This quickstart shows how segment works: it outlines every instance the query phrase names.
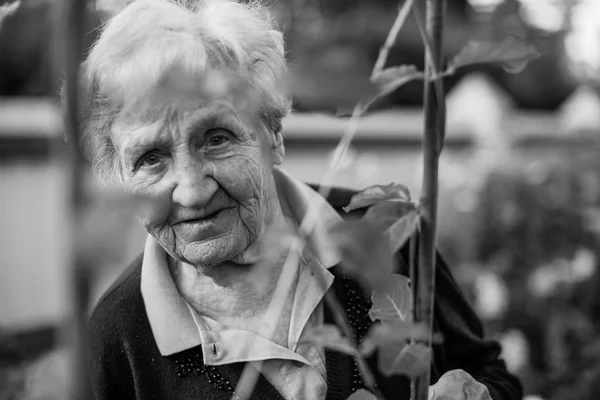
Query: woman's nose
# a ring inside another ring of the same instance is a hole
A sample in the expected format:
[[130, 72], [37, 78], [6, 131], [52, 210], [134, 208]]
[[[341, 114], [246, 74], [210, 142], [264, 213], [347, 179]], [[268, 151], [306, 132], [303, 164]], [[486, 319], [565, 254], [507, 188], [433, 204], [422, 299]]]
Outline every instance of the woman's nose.
[[198, 161], [189, 161], [177, 168], [175, 184], [172, 194], [172, 200], [176, 203], [183, 207], [190, 208], [196, 208], [200, 209], [207, 205], [218, 189], [218, 185], [210, 173], [206, 165]]

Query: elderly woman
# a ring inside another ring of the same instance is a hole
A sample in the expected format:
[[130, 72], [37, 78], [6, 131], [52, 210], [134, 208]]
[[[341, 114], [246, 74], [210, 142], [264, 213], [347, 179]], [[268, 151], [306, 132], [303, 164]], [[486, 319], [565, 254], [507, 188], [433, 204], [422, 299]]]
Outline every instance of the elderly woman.
[[[365, 386], [352, 357], [324, 349], [304, 339], [313, 326], [334, 322], [331, 311], [322, 301], [327, 290], [336, 293], [359, 340], [369, 328], [368, 303], [353, 280], [340, 275], [337, 265], [340, 261], [327, 236], [328, 228], [342, 220], [353, 192], [334, 189], [329, 202], [279, 168], [285, 154], [281, 120], [290, 110], [290, 101], [283, 92], [281, 82], [286, 72], [282, 37], [259, 6], [224, 0], [137, 0], [120, 10], [106, 25], [84, 63], [81, 82], [83, 144], [98, 177], [120, 181], [133, 192], [151, 200], [141, 213], [141, 222], [149, 234], [143, 252], [100, 300], [90, 319], [90, 364], [92, 385], [97, 400], [170, 399], [230, 399], [245, 365], [261, 370], [252, 394], [252, 399], [344, 399]], [[479, 399], [520, 400], [521, 386], [498, 358], [501, 349], [496, 342], [483, 339], [481, 324], [462, 296], [443, 261], [439, 260], [435, 324], [446, 340], [436, 348], [432, 368], [432, 385], [439, 379], [460, 380]], [[319, 215], [307, 248], [286, 271], [291, 278], [285, 285], [272, 335], [264, 335], [264, 321], [274, 320], [267, 310], [285, 263], [260, 263], [260, 245], [269, 227], [300, 223], [310, 204], [319, 204]], [[379, 389], [389, 399], [410, 398], [410, 381], [400, 376], [386, 377], [375, 372]], [[476, 399], [466, 392], [452, 399]], [[443, 386], [437, 386], [436, 399], [444, 396]], [[368, 361], [375, 366], [376, 354]]]

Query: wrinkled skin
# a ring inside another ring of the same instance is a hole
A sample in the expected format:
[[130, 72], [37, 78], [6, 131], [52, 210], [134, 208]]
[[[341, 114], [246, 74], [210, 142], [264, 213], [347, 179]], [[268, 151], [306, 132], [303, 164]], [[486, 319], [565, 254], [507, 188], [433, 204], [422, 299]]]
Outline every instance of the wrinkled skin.
[[141, 216], [142, 225], [174, 259], [198, 267], [210, 267], [229, 262], [248, 264], [255, 262], [258, 255], [258, 240], [268, 226], [282, 217], [272, 173], [273, 166], [282, 163], [284, 151], [281, 133], [269, 133], [261, 131], [255, 119], [236, 109], [233, 101], [222, 99], [205, 99], [195, 95], [168, 100], [150, 100], [143, 109], [137, 108], [122, 114], [113, 125], [112, 136], [122, 165], [125, 184], [134, 192], [149, 198], [151, 206], [146, 207]]

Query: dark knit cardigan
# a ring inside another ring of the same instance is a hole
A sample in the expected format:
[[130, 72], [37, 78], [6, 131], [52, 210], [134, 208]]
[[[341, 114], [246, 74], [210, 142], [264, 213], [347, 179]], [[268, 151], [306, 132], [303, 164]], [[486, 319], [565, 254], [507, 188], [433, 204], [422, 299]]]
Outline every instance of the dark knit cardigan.
[[[230, 400], [245, 363], [216, 366], [204, 366], [201, 345], [170, 356], [162, 356], [157, 347], [151, 330], [140, 290], [140, 276], [142, 260], [141, 254], [101, 298], [92, 315], [89, 325], [89, 355], [92, 387], [97, 400]], [[487, 386], [493, 400], [522, 400], [522, 388], [519, 380], [507, 372], [504, 362], [499, 359], [500, 347], [497, 342], [483, 339], [482, 324], [464, 298], [443, 259], [438, 256], [436, 280], [435, 329], [443, 334], [444, 343], [434, 347], [431, 378], [433, 383], [447, 370], [462, 369]], [[352, 279], [344, 275], [338, 265], [330, 269], [335, 278], [331, 289], [345, 308], [357, 340], [361, 339], [372, 323], [368, 315], [370, 302]], [[327, 389], [327, 400], [346, 400], [354, 391], [364, 387], [353, 358], [334, 351], [326, 351]], [[400, 376], [386, 378], [377, 373], [377, 354], [367, 360], [375, 374], [378, 387], [388, 400], [410, 399], [410, 381]], [[281, 394], [261, 375], [251, 397], [255, 400], [282, 400]], [[329, 202], [342, 215], [348, 215], [341, 210], [349, 201], [354, 192], [336, 188], [329, 197]], [[399, 254], [399, 273], [407, 273], [408, 248], [403, 248]], [[325, 306], [325, 322], [335, 324], [331, 311]], [[363, 211], [358, 210], [352, 216], [359, 216]]]

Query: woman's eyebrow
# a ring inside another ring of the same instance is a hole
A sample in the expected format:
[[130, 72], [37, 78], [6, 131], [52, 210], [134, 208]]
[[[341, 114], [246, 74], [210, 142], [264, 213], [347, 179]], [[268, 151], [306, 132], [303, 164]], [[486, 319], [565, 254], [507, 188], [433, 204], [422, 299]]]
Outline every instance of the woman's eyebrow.
[[214, 113], [216, 112], [206, 113], [203, 112], [194, 114], [190, 121], [187, 125], [186, 130], [191, 134], [203, 133], [209, 126], [214, 124], [219, 121], [219, 116]]
[[156, 131], [156, 127], [151, 127], [143, 128], [129, 133], [129, 138], [123, 147], [125, 159], [137, 158], [144, 151], [149, 149], [158, 147], [162, 148], [169, 145], [169, 138]]
[[232, 132], [239, 136], [245, 132], [244, 127], [235, 109], [231, 105], [221, 103], [219, 104], [207, 109], [203, 109], [193, 115], [186, 128], [189, 133], [203, 133], [210, 128], [220, 124], [225, 128], [233, 125], [238, 132]]

